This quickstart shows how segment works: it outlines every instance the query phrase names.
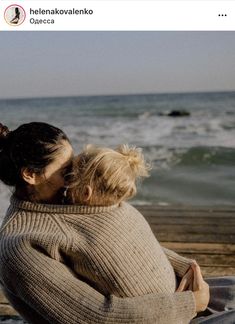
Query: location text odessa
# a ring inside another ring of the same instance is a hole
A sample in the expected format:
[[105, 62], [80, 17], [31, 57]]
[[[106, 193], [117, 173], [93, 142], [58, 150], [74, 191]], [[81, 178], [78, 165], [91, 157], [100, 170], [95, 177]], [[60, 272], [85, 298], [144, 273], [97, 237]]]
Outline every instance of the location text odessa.
[[54, 19], [37, 19], [31, 18], [30, 20], [30, 24], [53, 24], [55, 23]]

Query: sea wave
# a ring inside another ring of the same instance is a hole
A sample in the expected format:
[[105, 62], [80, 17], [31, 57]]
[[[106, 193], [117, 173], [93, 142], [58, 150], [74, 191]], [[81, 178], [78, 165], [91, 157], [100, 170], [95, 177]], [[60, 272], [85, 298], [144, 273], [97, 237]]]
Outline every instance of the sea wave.
[[178, 159], [177, 164], [181, 166], [187, 165], [200, 167], [201, 166], [208, 165], [215, 166], [213, 165], [234, 166], [235, 164], [235, 149], [231, 148], [219, 147], [195, 147], [187, 150], [186, 152], [179, 154], [175, 153], [178, 155]]
[[177, 148], [157, 147], [153, 147], [144, 147], [144, 151], [146, 158], [151, 164], [154, 169], [168, 169], [172, 168], [176, 166], [184, 167], [195, 167], [199, 168], [205, 166], [235, 166], [235, 149], [231, 148], [221, 147], [215, 147], [199, 146], [191, 148]]

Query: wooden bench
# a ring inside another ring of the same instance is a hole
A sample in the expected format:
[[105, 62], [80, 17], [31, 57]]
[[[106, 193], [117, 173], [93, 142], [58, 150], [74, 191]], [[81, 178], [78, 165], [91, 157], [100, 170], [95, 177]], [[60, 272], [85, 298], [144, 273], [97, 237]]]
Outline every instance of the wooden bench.
[[[204, 276], [216, 276], [235, 275], [235, 206], [223, 207], [200, 207], [178, 206], [137, 206], [149, 223], [155, 235], [162, 245], [175, 251], [178, 253], [190, 258], [196, 259], [200, 265]], [[17, 312], [11, 307], [1, 291], [0, 292], [0, 315], [10, 316], [17, 315]]]

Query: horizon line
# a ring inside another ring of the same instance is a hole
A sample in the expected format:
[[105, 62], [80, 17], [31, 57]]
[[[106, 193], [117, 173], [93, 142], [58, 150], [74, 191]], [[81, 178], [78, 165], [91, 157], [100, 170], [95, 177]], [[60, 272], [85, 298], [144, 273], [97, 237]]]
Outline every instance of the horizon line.
[[104, 97], [123, 96], [127, 96], [156, 95], [164, 95], [168, 94], [172, 95], [177, 94], [190, 94], [211, 93], [231, 93], [235, 92], [235, 88], [234, 90], [216, 90], [186, 91], [181, 91], [161, 92], [150, 92], [130, 93], [126, 93], [106, 94], [90, 94], [70, 95], [65, 95], [59, 96], [61, 95], [55, 96], [45, 96], [37, 97], [39, 96], [31, 97], [18, 97], [10, 98], [8, 97], [4, 98], [0, 98], [0, 101], [17, 100], [23, 100], [50, 99], [59, 98], [63, 99], [68, 98], [89, 97]]

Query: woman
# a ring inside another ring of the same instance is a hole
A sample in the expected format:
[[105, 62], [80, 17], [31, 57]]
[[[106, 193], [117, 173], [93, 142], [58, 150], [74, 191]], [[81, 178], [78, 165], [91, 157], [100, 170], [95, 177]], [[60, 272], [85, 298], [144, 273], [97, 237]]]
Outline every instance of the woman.
[[[11, 203], [1, 227], [0, 240], [0, 276], [4, 291], [11, 304], [29, 323], [53, 323], [57, 324], [78, 323], [187, 323], [200, 311], [204, 310], [208, 303], [208, 286], [202, 278], [199, 266], [194, 266], [194, 291], [182, 291], [171, 294], [153, 294], [131, 298], [118, 298], [114, 296], [104, 296], [98, 292], [80, 276], [74, 274], [70, 267], [70, 257], [74, 252], [74, 247], [79, 233], [72, 223], [65, 222], [64, 215], [76, 215], [77, 206], [55, 205], [60, 199], [61, 188], [64, 184], [64, 173], [70, 164], [73, 154], [72, 148], [66, 135], [56, 127], [43, 123], [30, 123], [23, 125], [11, 132], [4, 126], [0, 126], [0, 179], [6, 184], [15, 188]], [[187, 280], [190, 270], [182, 280], [181, 290], [185, 290], [183, 286]], [[181, 266], [185, 264], [184, 258], [179, 258], [178, 262]]]

